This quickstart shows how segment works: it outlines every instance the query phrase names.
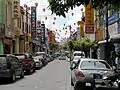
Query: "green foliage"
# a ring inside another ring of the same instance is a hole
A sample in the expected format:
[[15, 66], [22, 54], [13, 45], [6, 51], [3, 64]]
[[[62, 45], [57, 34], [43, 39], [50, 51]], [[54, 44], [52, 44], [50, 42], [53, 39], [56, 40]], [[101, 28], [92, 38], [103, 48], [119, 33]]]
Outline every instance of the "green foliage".
[[97, 47], [97, 43], [98, 42], [94, 41], [89, 40], [91, 39], [86, 38], [82, 39], [78, 41], [72, 41], [72, 40], [68, 42], [69, 49], [72, 50], [80, 50], [85, 51], [83, 50], [93, 48]]
[[[65, 13], [67, 13], [69, 9], [72, 9], [76, 7], [76, 6], [80, 6], [82, 3], [82, 5], [86, 4], [86, 6], [89, 2], [89, 0], [48, 0], [49, 4], [49, 8], [52, 12], [52, 14], [55, 13], [55, 14], [60, 16], [61, 15], [64, 17], [66, 17]], [[102, 9], [104, 7], [110, 5], [108, 6], [112, 6], [116, 8], [117, 10], [120, 5], [120, 0], [91, 0], [91, 6], [94, 8], [98, 9]]]
[[50, 50], [51, 50], [55, 51], [56, 49], [56, 51], [60, 49], [58, 48], [60, 48], [58, 44], [50, 42], [49, 45]]

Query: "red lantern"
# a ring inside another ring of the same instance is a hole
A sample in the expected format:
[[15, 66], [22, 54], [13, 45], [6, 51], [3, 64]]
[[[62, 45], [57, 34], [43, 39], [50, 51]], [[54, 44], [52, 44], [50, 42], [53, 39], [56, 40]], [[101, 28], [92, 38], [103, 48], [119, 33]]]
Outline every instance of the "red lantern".
[[29, 12], [30, 8], [30, 7], [27, 8]]
[[83, 8], [81, 8], [81, 11], [83, 11]]
[[38, 5], [37, 1], [35, 4], [36, 8]]
[[75, 22], [74, 25], [76, 24]]
[[67, 34], [67, 31], [66, 32]]
[[41, 22], [44, 24], [44, 21]]
[[74, 14], [75, 13], [72, 13], [72, 17]]
[[56, 30], [57, 32], [57, 29]]
[[65, 24], [64, 25], [65, 27]]
[[55, 24], [55, 22], [52, 23]]
[[45, 8], [43, 8], [43, 12], [45, 12]]
[[56, 17], [54, 17], [54, 20], [56, 20]]
[[47, 20], [47, 17], [45, 17], [45, 20]]
[[27, 4], [24, 4], [24, 7], [27, 8]]

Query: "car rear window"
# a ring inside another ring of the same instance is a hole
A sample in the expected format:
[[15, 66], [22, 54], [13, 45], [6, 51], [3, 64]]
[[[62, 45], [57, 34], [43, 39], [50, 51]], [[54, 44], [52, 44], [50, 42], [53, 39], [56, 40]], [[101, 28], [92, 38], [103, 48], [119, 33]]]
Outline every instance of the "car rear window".
[[24, 60], [25, 58], [24, 54], [23, 56], [15, 56], [20, 60]]
[[82, 53], [75, 53], [74, 56], [84, 56], [84, 54]]
[[81, 65], [80, 66], [81, 69], [111, 69], [109, 65], [104, 61], [82, 61]]
[[0, 64], [6, 63], [6, 58], [4, 57], [0, 57]]

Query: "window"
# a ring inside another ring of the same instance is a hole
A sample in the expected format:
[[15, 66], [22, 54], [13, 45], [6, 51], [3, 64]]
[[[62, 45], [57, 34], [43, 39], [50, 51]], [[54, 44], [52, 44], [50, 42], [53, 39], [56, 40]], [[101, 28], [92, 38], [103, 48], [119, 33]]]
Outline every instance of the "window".
[[0, 57], [0, 64], [2, 64], [6, 63], [6, 58], [4, 57]]
[[106, 62], [102, 61], [83, 61], [81, 64], [80, 68], [83, 69], [112, 69], [110, 67]]

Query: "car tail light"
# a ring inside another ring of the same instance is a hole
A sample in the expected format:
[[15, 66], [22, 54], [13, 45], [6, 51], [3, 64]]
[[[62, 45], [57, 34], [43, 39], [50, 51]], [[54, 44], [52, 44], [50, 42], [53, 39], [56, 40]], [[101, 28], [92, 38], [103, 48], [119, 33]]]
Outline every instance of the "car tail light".
[[80, 72], [76, 72], [75, 75], [78, 77], [85, 77], [83, 73], [79, 71]]
[[22, 61], [26, 64], [30, 63], [27, 61], [29, 60], [27, 60]]

